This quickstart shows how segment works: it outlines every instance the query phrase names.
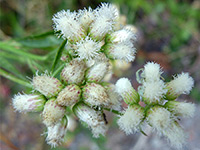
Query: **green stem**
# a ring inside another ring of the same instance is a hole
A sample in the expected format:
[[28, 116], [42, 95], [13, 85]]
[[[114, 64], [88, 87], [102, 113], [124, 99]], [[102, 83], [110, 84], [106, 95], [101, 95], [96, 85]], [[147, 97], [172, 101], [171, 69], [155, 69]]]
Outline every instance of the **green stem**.
[[103, 108], [103, 109], [114, 113], [118, 115], [123, 115], [123, 113], [119, 112], [119, 111], [107, 108]]
[[62, 43], [57, 51], [53, 64], [51, 70], [51, 72], [52, 74], [61, 56], [65, 46], [67, 42], [67, 39], [65, 39]]
[[40, 56], [33, 54], [25, 52], [14, 47], [6, 44], [4, 42], [0, 42], [0, 49], [2, 49], [6, 51], [8, 51], [14, 53], [18, 55], [20, 55], [24, 57], [28, 57], [29, 58], [43, 61], [47, 59], [47, 56]]
[[32, 85], [26, 81], [20, 79], [5, 71], [1, 69], [0, 70], [0, 75], [1, 75], [6, 78], [17, 83], [27, 87], [32, 88]]

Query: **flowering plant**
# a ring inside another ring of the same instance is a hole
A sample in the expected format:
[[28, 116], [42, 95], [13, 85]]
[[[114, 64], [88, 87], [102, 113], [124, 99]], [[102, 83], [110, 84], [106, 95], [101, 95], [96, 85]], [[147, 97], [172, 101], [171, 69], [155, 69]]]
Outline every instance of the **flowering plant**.
[[[195, 83], [188, 73], [182, 73], [175, 76], [173, 80], [169, 82], [165, 82], [162, 76], [163, 71], [159, 64], [152, 62], [147, 62], [144, 67], [136, 72], [137, 80], [140, 85], [137, 91], [133, 88], [129, 79], [125, 78], [121, 78], [114, 84], [104, 81], [106, 74], [108, 74], [112, 67], [111, 60], [119, 60], [127, 62], [132, 62], [135, 58], [136, 50], [133, 46], [137, 36], [128, 26], [118, 28], [119, 20], [119, 12], [115, 6], [104, 2], [100, 6], [93, 10], [90, 8], [72, 12], [62, 10], [53, 16], [54, 29], [58, 37], [62, 37], [64, 40], [61, 46], [58, 50], [50, 73], [46, 72], [42, 74], [37, 73], [31, 80], [31, 87], [33, 90], [31, 94], [19, 94], [15, 95], [12, 101], [16, 111], [23, 112], [41, 112], [42, 119], [44, 124], [47, 128], [46, 139], [47, 143], [53, 147], [57, 146], [62, 143], [67, 132], [68, 122], [68, 109], [70, 108], [77, 117], [90, 128], [94, 137], [97, 138], [101, 135], [105, 135], [108, 129], [108, 123], [104, 111], [107, 110], [117, 114], [119, 128], [128, 135], [137, 132], [143, 132], [144, 125], [148, 124], [156, 131], [167, 138], [173, 147], [180, 148], [185, 144], [186, 136], [178, 121], [180, 117], [193, 117], [195, 106], [191, 103], [175, 101], [182, 94], [189, 94]], [[55, 71], [55, 66], [58, 64], [59, 58], [62, 62], [63, 67]], [[127, 108], [122, 108], [121, 103], [122, 99], [128, 106]], [[60, 77], [54, 77], [60, 73]]]

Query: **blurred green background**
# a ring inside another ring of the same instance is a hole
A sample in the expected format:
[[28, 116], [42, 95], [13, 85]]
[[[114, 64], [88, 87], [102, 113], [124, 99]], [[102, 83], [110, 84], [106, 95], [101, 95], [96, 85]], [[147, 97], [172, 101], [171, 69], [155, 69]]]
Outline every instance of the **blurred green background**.
[[[134, 25], [136, 27], [138, 35], [138, 40], [136, 43], [137, 51], [136, 60], [132, 63], [132, 67], [119, 76], [126, 76], [132, 79], [135, 85], [135, 71], [139, 68], [143, 66], [146, 61], [154, 61], [161, 64], [165, 72], [164, 76], [169, 79], [176, 73], [189, 72], [195, 81], [195, 86], [189, 96], [184, 96], [181, 98], [197, 103], [200, 101], [200, 1], [198, 0], [117, 0], [102, 1], [98, 0], [17, 0], [0, 0], [0, 67], [23, 80], [27, 80], [27, 76], [32, 77], [34, 72], [38, 69], [45, 70], [47, 66], [51, 65], [57, 48], [61, 44], [62, 40], [57, 38], [53, 33], [52, 26], [52, 15], [63, 9], [77, 10], [90, 6], [95, 9], [101, 2], [109, 2], [115, 4], [119, 9], [121, 13], [123, 22]], [[10, 106], [12, 95], [20, 91], [26, 91], [30, 90], [1, 77], [0, 84], [0, 103], [1, 135], [0, 142], [2, 149], [7, 150], [13, 149], [36, 150], [51, 149], [45, 144], [44, 137], [39, 135], [44, 132], [44, 127], [38, 114], [21, 114], [15, 113], [11, 105]], [[100, 138], [99, 140], [93, 139], [87, 129], [80, 125], [72, 132], [68, 132], [67, 142], [57, 150], [66, 149], [110, 149], [106, 141], [110, 141], [110, 135], [106, 138]], [[89, 144], [87, 140], [82, 146], [75, 146], [77, 142], [76, 136], [85, 136], [89, 138]], [[22, 57], [24, 53], [29, 53], [42, 55], [31, 61], [27, 58], [32, 56]], [[108, 134], [111, 135], [118, 132], [115, 123]], [[115, 118], [108, 114], [109, 122], [115, 122]], [[23, 54], [19, 54], [18, 51], [23, 51]], [[134, 143], [134, 137], [130, 137], [133, 139], [132, 144]], [[47, 57], [42, 57], [47, 53]]]

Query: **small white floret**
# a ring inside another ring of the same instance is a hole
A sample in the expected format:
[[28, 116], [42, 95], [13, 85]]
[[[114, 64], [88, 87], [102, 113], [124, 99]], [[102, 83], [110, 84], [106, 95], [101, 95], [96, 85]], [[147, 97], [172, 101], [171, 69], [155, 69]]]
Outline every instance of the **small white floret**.
[[93, 21], [94, 21], [95, 17], [93, 11], [91, 7], [89, 7], [87, 11], [87, 9], [79, 10], [79, 12], [78, 16], [79, 16], [78, 20], [82, 26], [86, 29], [88, 29], [88, 28]]
[[152, 82], [160, 80], [160, 77], [162, 73], [162, 71], [159, 64], [152, 62], [147, 62], [149, 63], [145, 64], [143, 74], [144, 77], [146, 82]]
[[66, 10], [63, 10], [59, 12], [54, 15], [52, 21], [53, 19], [54, 25], [55, 23], [54, 28], [55, 31], [61, 31], [60, 36], [64, 36], [62, 37], [65, 38], [69, 39], [69, 38], [73, 40], [74, 39], [79, 38], [83, 35], [84, 35], [83, 29], [82, 28], [80, 24], [77, 20], [77, 13], [75, 12], [70, 12], [70, 10], [64, 11]]
[[130, 42], [125, 42], [127, 43], [122, 42], [124, 43], [114, 44], [108, 47], [108, 49], [106, 49], [106, 54], [107, 52], [108, 57], [110, 57], [114, 59], [118, 59], [123, 60], [127, 62], [129, 62], [134, 61], [135, 57], [136, 49], [134, 48], [132, 43]]
[[136, 36], [135, 35], [132, 31], [126, 29], [123, 29], [119, 30], [115, 32], [110, 35], [113, 40], [112, 42], [116, 43], [125, 42], [132, 42], [136, 40]]
[[177, 122], [173, 122], [175, 123], [172, 123], [170, 127], [168, 129], [164, 130], [163, 129], [163, 134], [169, 141], [172, 146], [177, 149], [182, 149], [183, 147], [186, 143], [186, 139], [187, 137], [184, 131]]
[[180, 73], [182, 74], [178, 74], [176, 78], [175, 76], [174, 79], [168, 83], [167, 88], [168, 86], [170, 90], [171, 89], [170, 93], [171, 92], [174, 93], [176, 95], [185, 94], [189, 94], [192, 89], [194, 85], [194, 81], [192, 77], [189, 76], [189, 73]]
[[137, 132], [140, 124], [144, 116], [144, 113], [141, 107], [140, 106], [132, 105], [133, 106], [129, 106], [124, 113], [119, 119], [117, 122], [121, 130], [123, 130], [127, 135]]
[[53, 126], [48, 127], [47, 130], [47, 136], [46, 138], [47, 144], [51, 145], [52, 147], [56, 147], [61, 144], [64, 140], [64, 137], [66, 133], [67, 129], [67, 119], [65, 118], [63, 118], [61, 122], [59, 122]]
[[84, 59], [89, 60], [95, 58], [98, 54], [101, 48], [101, 46], [99, 42], [96, 42], [92, 40], [92, 39], [87, 36], [85, 39], [83, 39], [80, 41], [76, 43], [77, 47], [78, 48], [74, 51], [76, 51], [78, 56], [80, 60]]
[[41, 111], [43, 108], [46, 101], [41, 95], [27, 94], [17, 94], [17, 96], [16, 94], [12, 100], [12, 102], [14, 109], [20, 112], [34, 112]]
[[170, 127], [171, 121], [172, 120], [171, 117], [171, 113], [166, 109], [162, 107], [156, 106], [152, 108], [148, 111], [148, 113], [147, 118], [146, 118], [149, 124], [159, 132], [161, 132], [169, 127]]
[[165, 104], [167, 108], [171, 111], [176, 115], [179, 116], [188, 118], [186, 117], [192, 117], [194, 116], [195, 108], [195, 104], [191, 103], [184, 102], [170, 101]]
[[167, 91], [165, 88], [165, 85], [163, 81], [161, 80], [154, 82], [144, 82], [143, 84], [143, 88], [144, 92], [143, 95], [145, 102], [149, 103], [153, 103], [158, 102], [163, 98]]
[[101, 135], [103, 135], [104, 136], [108, 129], [107, 122], [104, 115], [101, 111], [97, 111], [86, 105], [82, 103], [78, 104], [76, 104], [74, 108], [73, 107], [74, 112], [79, 119], [87, 124], [92, 131], [94, 137], [97, 138]]

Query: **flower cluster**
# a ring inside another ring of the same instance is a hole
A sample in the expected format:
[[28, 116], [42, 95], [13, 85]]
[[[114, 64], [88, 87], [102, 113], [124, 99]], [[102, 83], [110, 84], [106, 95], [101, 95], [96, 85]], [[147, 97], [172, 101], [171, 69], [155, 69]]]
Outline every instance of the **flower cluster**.
[[[174, 101], [181, 94], [189, 94], [193, 86], [193, 80], [187, 73], [183, 73], [174, 78], [170, 83], [164, 83], [162, 76], [162, 70], [159, 65], [152, 62], [147, 63], [144, 67], [138, 81], [142, 84], [139, 88], [138, 92], [133, 88], [130, 82], [127, 78], [120, 78], [115, 85], [107, 82], [102, 82], [112, 67], [111, 61], [114, 59], [129, 62], [134, 61], [136, 51], [133, 44], [136, 39], [134, 32], [128, 27], [123, 27], [118, 30], [116, 26], [119, 24], [119, 14], [117, 8], [111, 4], [103, 3], [93, 11], [91, 8], [72, 12], [62, 10], [53, 16], [54, 28], [60, 38], [62, 37], [68, 41], [61, 58], [63, 64], [65, 64], [64, 68], [61, 70], [59, 78], [54, 77], [50, 74], [46, 73], [40, 75], [36, 73], [32, 80], [33, 93], [29, 94], [18, 94], [13, 97], [13, 105], [16, 111], [23, 112], [41, 112], [43, 124], [47, 127], [46, 139], [47, 143], [53, 147], [57, 146], [63, 142], [67, 131], [70, 118], [69, 113], [69, 108], [77, 116], [79, 120], [90, 128], [95, 138], [105, 134], [108, 129], [108, 123], [103, 110], [112, 110], [116, 113], [121, 115], [118, 121], [119, 126], [127, 135], [141, 130], [141, 126], [145, 121], [156, 130], [166, 136], [175, 147], [181, 147], [184, 142], [185, 137], [184, 132], [178, 123], [178, 117], [191, 117], [194, 112], [194, 105], [189, 103]], [[126, 110], [121, 112], [121, 98], [129, 105]], [[139, 104], [141, 99], [147, 106], [144, 107]]]
[[110, 59], [118, 59], [123, 60], [129, 62], [134, 60], [136, 51], [134, 47], [133, 43], [136, 38], [135, 34], [129, 29], [124, 27], [119, 30], [118, 31], [116, 27], [118, 23], [119, 17], [118, 9], [113, 5], [105, 3], [102, 3], [100, 7], [98, 7], [94, 10], [90, 9], [79, 10], [78, 12], [70, 12], [69, 10], [65, 11], [63, 10], [54, 15], [53, 19], [54, 25], [54, 29], [60, 33], [59, 36], [61, 36], [65, 39], [68, 39], [67, 48], [68, 46], [69, 56], [76, 57], [80, 60], [92, 60], [97, 59], [103, 53]]
[[[190, 77], [188, 73], [183, 73], [176, 76], [172, 81], [165, 83], [162, 76], [161, 76], [163, 72], [159, 64], [151, 62], [148, 62], [144, 67], [144, 68], [139, 70], [139, 72], [142, 71], [138, 78], [138, 82], [142, 84], [138, 89], [138, 92], [132, 87], [130, 81], [126, 78], [122, 78], [117, 81], [116, 85], [116, 89], [118, 93], [122, 96], [124, 101], [128, 104], [128, 108], [124, 111], [122, 117], [121, 115], [118, 121], [118, 124], [121, 130], [122, 130], [127, 134], [131, 134], [140, 130], [146, 121], [153, 129], [155, 129], [159, 133], [167, 138], [171, 144], [173, 146], [179, 149], [185, 144], [186, 135], [181, 127], [178, 122], [180, 117], [193, 117], [195, 108], [194, 104], [183, 102], [176, 101], [180, 94], [189, 94], [194, 84], [192, 77]], [[139, 105], [139, 101], [143, 101], [145, 105], [143, 107]]]

